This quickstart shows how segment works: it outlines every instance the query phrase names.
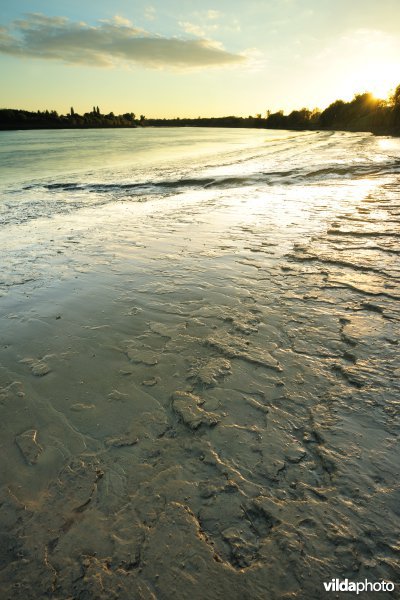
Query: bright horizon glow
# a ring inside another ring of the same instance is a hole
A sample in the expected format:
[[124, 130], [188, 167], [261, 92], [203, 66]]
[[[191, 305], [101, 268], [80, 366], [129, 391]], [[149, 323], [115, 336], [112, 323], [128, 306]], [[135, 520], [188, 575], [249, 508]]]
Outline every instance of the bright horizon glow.
[[2, 93], [1, 108], [19, 108], [29, 110], [54, 109], [65, 115], [72, 105], [76, 112], [83, 113], [98, 105], [103, 113], [133, 112], [156, 118], [225, 116], [230, 115], [245, 116], [280, 110], [287, 112], [304, 107], [323, 109], [336, 99], [351, 100], [356, 93], [370, 92], [377, 98], [386, 99], [400, 83], [400, 3], [396, 0], [364, 0], [351, 3], [345, 0], [248, 0], [245, 4], [239, 0], [215, 0], [199, 7], [194, 0], [156, 0], [150, 4], [144, 0], [138, 0], [134, 5], [128, 0], [115, 0], [112, 6], [105, 0], [89, 0], [85, 3], [61, 1], [55, 5], [48, 0], [35, 0], [34, 14], [30, 0], [17, 0], [0, 11], [0, 64], [2, 71]]
[[[349, 77], [347, 82], [343, 88], [343, 99], [346, 100], [352, 99], [356, 93], [370, 92], [375, 98], [385, 100], [389, 99], [395, 88], [400, 83], [393, 74], [396, 73], [396, 63], [383, 60], [379, 61], [378, 60], [363, 68], [355, 75]], [[400, 76], [397, 78], [400, 80]]]
[[[400, 41], [398, 37], [379, 31], [362, 29], [354, 32], [352, 37], [344, 36], [339, 40], [335, 47], [336, 60], [332, 62], [332, 77], [338, 80], [337, 88], [338, 94], [338, 99], [351, 100], [355, 94], [369, 92], [376, 98], [386, 100], [400, 83]], [[333, 57], [329, 56], [330, 62]]]

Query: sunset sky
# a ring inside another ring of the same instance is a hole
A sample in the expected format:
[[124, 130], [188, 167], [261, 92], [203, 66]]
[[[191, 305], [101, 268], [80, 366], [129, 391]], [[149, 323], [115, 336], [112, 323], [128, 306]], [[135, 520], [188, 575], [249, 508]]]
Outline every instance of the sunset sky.
[[55, 109], [64, 114], [73, 105], [76, 112], [85, 112], [98, 104], [102, 112], [133, 112], [151, 117], [247, 115], [282, 109], [286, 111], [304, 106], [323, 108], [337, 98], [349, 99], [357, 92], [372, 91], [377, 97], [385, 97], [400, 81], [400, 0], [247, 0], [212, 0], [200, 3], [194, 0], [52, 0], [15, 0], [0, 5], [0, 68], [2, 83], [0, 108]]

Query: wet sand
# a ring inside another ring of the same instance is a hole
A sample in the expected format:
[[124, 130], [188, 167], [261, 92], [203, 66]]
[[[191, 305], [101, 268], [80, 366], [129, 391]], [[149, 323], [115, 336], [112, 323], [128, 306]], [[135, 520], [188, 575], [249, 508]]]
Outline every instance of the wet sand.
[[[264, 203], [254, 191], [240, 199], [231, 193], [197, 203], [194, 192], [162, 204], [102, 206], [94, 223], [89, 209], [76, 216], [53, 218], [51, 232], [46, 222], [27, 227], [34, 271], [53, 270], [59, 278], [41, 285], [21, 278], [1, 298], [0, 400], [1, 420], [1, 598], [12, 600], [41, 598], [118, 599], [226, 598], [317, 599], [324, 597], [323, 582], [338, 578], [398, 581], [399, 481], [398, 439], [399, 349], [399, 259], [400, 217], [394, 187], [366, 197], [343, 198], [333, 212], [315, 198], [300, 209]], [[381, 593], [379, 598], [395, 598], [395, 593]]]

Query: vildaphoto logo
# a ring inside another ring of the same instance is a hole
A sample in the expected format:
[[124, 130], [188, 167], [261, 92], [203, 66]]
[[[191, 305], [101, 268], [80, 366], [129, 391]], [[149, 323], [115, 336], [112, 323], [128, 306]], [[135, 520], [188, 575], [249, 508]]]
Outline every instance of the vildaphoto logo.
[[388, 591], [390, 592], [394, 590], [395, 586], [394, 582], [383, 581], [375, 582], [371, 582], [366, 579], [363, 581], [357, 582], [349, 581], [348, 579], [340, 580], [336, 578], [328, 582], [323, 583], [326, 592], [355, 592], [358, 594], [367, 591], [379, 592], [384, 591]]

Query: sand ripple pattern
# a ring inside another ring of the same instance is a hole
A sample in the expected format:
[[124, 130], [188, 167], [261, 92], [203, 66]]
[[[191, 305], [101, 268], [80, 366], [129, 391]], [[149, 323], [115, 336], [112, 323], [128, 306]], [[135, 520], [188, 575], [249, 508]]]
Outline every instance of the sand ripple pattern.
[[[397, 204], [398, 174], [384, 172], [376, 181], [370, 171], [338, 174], [334, 185], [316, 179], [293, 196], [246, 185], [203, 190], [198, 198], [191, 188], [157, 210], [137, 209], [128, 200], [119, 213], [106, 206], [79, 213], [93, 219], [76, 246], [66, 247], [67, 232], [83, 223], [59, 216], [46, 252], [63, 247], [64, 280], [9, 285], [3, 299], [1, 319], [4, 342], [0, 350], [0, 401], [3, 454], [0, 495], [1, 508], [0, 585], [3, 598], [150, 599], [290, 598], [320, 600], [324, 581], [340, 578], [396, 581], [399, 519], [398, 465], [400, 300], [398, 246], [400, 216]], [[369, 136], [344, 136], [344, 144], [366, 147], [375, 143]], [[333, 139], [314, 138], [315, 152]]]

